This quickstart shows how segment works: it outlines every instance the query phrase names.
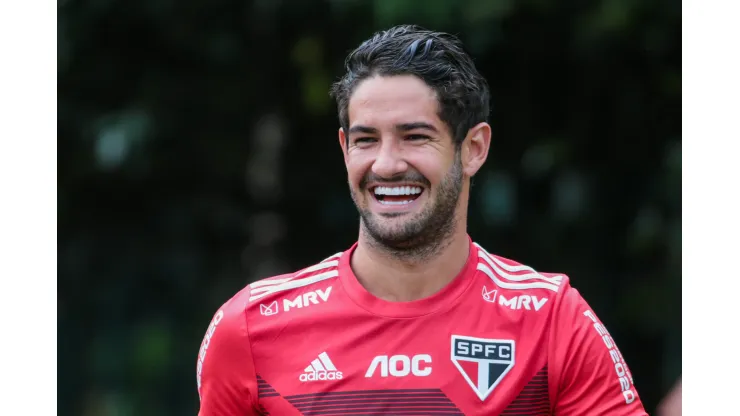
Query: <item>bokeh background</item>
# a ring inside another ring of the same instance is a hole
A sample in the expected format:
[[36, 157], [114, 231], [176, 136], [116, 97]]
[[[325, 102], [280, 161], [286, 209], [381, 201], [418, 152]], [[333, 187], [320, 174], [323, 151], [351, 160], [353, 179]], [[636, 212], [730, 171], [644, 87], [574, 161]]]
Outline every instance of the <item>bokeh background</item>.
[[413, 23], [460, 35], [491, 85], [493, 138], [490, 158], [474, 182], [469, 230], [472, 238], [491, 251], [547, 271], [566, 272], [609, 328], [633, 372], [636, 385], [650, 413], [681, 372], [681, 7], [679, 0], [245, 0], [59, 0], [58, 5], [58, 357], [59, 415], [191, 415], [197, 412], [195, 365], [200, 342], [212, 315], [221, 304], [250, 281], [307, 266], [350, 246], [356, 237], [358, 218], [348, 193], [337, 133], [336, 107], [328, 95], [329, 84], [340, 76], [346, 53], [377, 30], [399, 23]]

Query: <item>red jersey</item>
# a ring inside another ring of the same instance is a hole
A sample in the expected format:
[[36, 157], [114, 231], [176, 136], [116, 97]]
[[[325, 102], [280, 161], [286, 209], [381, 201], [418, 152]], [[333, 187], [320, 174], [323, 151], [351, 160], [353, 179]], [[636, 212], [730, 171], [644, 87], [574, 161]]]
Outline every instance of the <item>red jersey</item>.
[[197, 378], [201, 416], [260, 415], [646, 415], [626, 363], [610, 335], [565, 275], [541, 272], [490, 253], [471, 241], [469, 259], [460, 274], [440, 292], [421, 300], [409, 302], [387, 302], [372, 295], [358, 282], [349, 265], [354, 247], [300, 271], [251, 283], [227, 302], [212, 318], [197, 359]]

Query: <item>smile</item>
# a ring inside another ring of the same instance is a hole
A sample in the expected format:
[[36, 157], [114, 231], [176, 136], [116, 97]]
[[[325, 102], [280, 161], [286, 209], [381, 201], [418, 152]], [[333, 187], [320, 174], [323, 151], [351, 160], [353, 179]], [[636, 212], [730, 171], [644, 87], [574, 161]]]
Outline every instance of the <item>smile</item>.
[[406, 205], [417, 199], [423, 191], [423, 188], [416, 186], [376, 186], [371, 189], [373, 195], [380, 204], [388, 206], [397, 205]]

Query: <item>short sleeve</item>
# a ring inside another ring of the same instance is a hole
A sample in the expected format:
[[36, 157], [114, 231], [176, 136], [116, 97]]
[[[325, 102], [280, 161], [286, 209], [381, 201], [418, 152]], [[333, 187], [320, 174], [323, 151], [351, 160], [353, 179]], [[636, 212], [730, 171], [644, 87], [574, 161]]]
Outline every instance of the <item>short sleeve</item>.
[[556, 399], [554, 409], [554, 415], [576, 416], [581, 415], [628, 416], [647, 415], [635, 388], [632, 376], [622, 355], [607, 330], [577, 290], [566, 284], [564, 293], [555, 311], [551, 341], [550, 362], [554, 365], [558, 374]]
[[208, 327], [200, 348], [197, 359], [197, 384], [200, 401], [199, 416], [257, 415], [255, 395], [257, 388], [256, 377], [247, 327], [244, 297], [237, 295], [226, 303], [217, 311]]

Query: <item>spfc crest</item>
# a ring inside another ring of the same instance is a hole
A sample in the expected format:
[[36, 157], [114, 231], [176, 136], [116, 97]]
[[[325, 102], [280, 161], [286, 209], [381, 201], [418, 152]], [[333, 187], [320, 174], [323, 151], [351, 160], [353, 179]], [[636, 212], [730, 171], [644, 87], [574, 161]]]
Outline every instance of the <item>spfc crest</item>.
[[482, 401], [486, 399], [504, 377], [513, 367], [515, 363], [515, 341], [511, 340], [489, 339], [452, 335], [451, 359], [460, 372]]

